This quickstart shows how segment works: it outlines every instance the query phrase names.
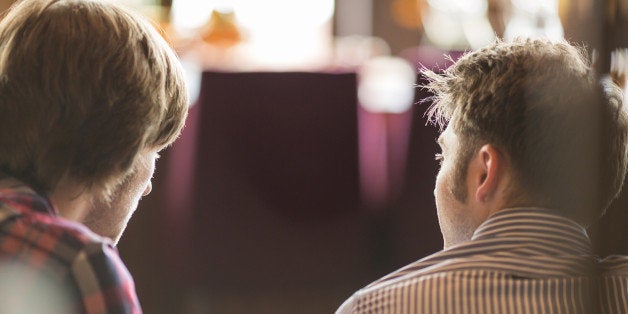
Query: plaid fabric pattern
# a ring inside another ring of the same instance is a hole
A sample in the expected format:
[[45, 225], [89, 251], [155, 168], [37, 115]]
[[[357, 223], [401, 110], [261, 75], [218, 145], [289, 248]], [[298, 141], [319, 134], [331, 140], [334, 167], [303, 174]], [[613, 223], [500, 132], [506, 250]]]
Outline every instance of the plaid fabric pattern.
[[20, 182], [11, 178], [5, 177], [0, 179], [0, 313], [134, 313], [142, 313], [136, 294], [133, 280], [114, 247], [108, 239], [96, 235], [83, 225], [60, 218], [47, 200]]

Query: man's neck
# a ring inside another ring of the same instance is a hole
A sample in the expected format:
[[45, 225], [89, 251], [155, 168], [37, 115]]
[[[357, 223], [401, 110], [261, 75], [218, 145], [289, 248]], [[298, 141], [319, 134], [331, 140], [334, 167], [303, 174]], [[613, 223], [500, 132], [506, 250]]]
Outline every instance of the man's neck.
[[62, 180], [53, 192], [49, 193], [48, 197], [53, 206], [60, 216], [69, 220], [82, 223], [88, 212], [91, 207], [91, 205], [93, 198], [89, 190], [79, 185], [67, 183], [67, 180]]

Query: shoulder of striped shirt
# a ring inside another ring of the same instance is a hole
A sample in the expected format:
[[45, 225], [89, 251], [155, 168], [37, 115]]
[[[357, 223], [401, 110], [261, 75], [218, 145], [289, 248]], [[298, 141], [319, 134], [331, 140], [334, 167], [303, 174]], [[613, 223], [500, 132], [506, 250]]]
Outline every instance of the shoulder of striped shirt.
[[508, 249], [498, 246], [501, 250], [477, 250], [462, 250], [462, 246], [456, 250], [441, 251], [404, 267], [383, 277], [373, 283], [369, 287], [377, 286], [393, 280], [400, 280], [446, 272], [454, 272], [470, 270], [476, 271], [499, 272], [519, 277], [538, 278], [550, 276], [579, 276], [588, 273], [595, 262], [594, 256], [586, 255], [564, 255], [554, 251], [555, 255], [534, 254], [537, 244], [528, 241], [517, 244], [507, 243]]
[[[454, 268], [450, 268], [446, 270], [438, 269], [428, 270], [424, 272], [412, 272], [396, 278], [381, 282], [372, 286], [362, 289], [355, 296], [365, 295], [378, 290], [393, 290], [397, 287], [421, 284], [420, 282], [428, 281], [440, 278], [450, 278], [453, 280], [457, 280], [461, 279], [473, 281], [490, 279], [517, 280], [527, 279], [532, 280], [550, 280], [563, 278], [572, 279], [580, 279], [591, 278], [588, 274], [584, 273], [576, 274], [572, 276], [562, 276], [556, 275], [542, 276], [538, 273], [533, 273], [528, 270], [516, 270], [505, 268], [501, 269], [495, 268], [490, 268], [480, 265], [474, 266], [466, 265], [466, 267]], [[498, 264], [492, 265], [497, 267]]]
[[[574, 280], [578, 282], [588, 281], [592, 278], [585, 273], [578, 274], [576, 273], [571, 276], [539, 276], [538, 272], [536, 276], [528, 277], [529, 273], [516, 271], [506, 268], [502, 269], [498, 269], [491, 267], [486, 267], [483, 262], [475, 263], [478, 265], [467, 264], [460, 268], [452, 267], [458, 263], [454, 261], [448, 261], [444, 263], [439, 263], [423, 269], [409, 272], [398, 277], [385, 280], [358, 291], [350, 298], [351, 302], [345, 302], [353, 305], [361, 299], [366, 298], [368, 299], [370, 295], [378, 295], [387, 290], [389, 294], [394, 291], [402, 291], [405, 287], [428, 288], [427, 282], [435, 280], [441, 282], [458, 283], [462, 284], [480, 281], [502, 281], [527, 279], [536, 280]], [[601, 275], [604, 277], [620, 277], [628, 279], [628, 256], [610, 256], [601, 261], [604, 270]], [[498, 263], [492, 266], [500, 265]]]
[[618, 255], [612, 255], [605, 258], [600, 261], [601, 274], [604, 276], [622, 276], [628, 278], [628, 256]]
[[558, 284], [586, 284], [591, 278], [587, 276], [568, 277], [528, 278], [521, 278], [508, 273], [478, 269], [463, 270], [433, 273], [422, 276], [399, 278], [371, 287], [360, 290], [351, 297], [341, 309], [346, 310], [356, 306], [363, 310], [368, 310], [370, 306], [380, 306], [383, 297], [389, 302], [403, 301], [392, 295], [411, 295], [424, 297], [428, 295], [432, 299], [439, 296], [443, 298], [444, 294], [434, 294], [447, 286], [451, 294], [454, 291], [470, 291], [479, 287], [488, 287], [488, 285], [497, 285], [501, 287], [514, 287], [519, 284], [531, 287], [543, 282]]
[[[401, 280], [400, 283], [360, 290], [344, 303], [336, 314], [355, 313], [374, 313], [383, 308], [392, 309], [407, 306], [423, 313], [432, 312], [424, 309], [432, 309], [444, 306], [444, 302], [448, 302], [450, 309], [455, 306], [464, 306], [458, 296], [465, 295], [469, 304], [481, 301], [484, 305], [491, 304], [495, 308], [504, 309], [511, 298], [507, 298], [505, 291], [512, 293], [521, 293], [523, 302], [538, 302], [537, 306], [550, 308], [558, 303], [553, 299], [557, 294], [540, 294], [533, 291], [542, 291], [543, 287], [583, 287], [592, 283], [591, 277], [545, 278], [538, 280], [523, 280], [503, 273], [480, 270], [464, 270], [462, 271], [436, 273], [407, 280]], [[581, 313], [576, 309], [582, 309], [587, 306], [581, 301], [585, 299], [585, 290], [575, 290], [579, 294], [563, 301], [560, 305], [565, 307], [557, 313]], [[531, 300], [525, 301], [526, 296], [533, 295]], [[457, 300], [455, 305], [451, 304], [452, 300]], [[486, 293], [494, 293], [488, 298]]]

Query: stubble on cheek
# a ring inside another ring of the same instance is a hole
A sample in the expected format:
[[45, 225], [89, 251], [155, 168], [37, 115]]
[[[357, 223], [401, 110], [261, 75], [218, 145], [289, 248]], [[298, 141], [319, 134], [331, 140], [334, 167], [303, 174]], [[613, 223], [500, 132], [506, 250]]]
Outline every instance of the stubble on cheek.
[[446, 249], [456, 244], [466, 241], [470, 239], [476, 227], [465, 203], [458, 200], [454, 193], [452, 184], [453, 180], [451, 171], [445, 171], [437, 176], [435, 191], [435, 198], [440, 229], [443, 237], [444, 247]]
[[133, 186], [133, 178], [138, 173], [134, 171], [127, 176], [119, 185], [114, 188], [109, 199], [102, 197], [97, 197], [92, 201], [92, 205], [88, 214], [84, 219], [83, 224], [90, 228], [93, 232], [101, 236], [109, 238], [116, 244], [119, 240], [131, 217], [137, 207], [141, 193], [136, 191], [141, 187]]

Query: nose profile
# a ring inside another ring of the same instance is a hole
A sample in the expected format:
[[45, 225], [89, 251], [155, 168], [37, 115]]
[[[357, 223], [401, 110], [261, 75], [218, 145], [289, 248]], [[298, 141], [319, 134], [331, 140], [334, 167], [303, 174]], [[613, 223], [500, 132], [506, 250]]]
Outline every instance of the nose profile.
[[150, 193], [152, 190], [152, 182], [149, 182], [145, 190], [142, 195], [142, 196], [146, 196], [146, 195], [150, 194]]

